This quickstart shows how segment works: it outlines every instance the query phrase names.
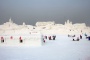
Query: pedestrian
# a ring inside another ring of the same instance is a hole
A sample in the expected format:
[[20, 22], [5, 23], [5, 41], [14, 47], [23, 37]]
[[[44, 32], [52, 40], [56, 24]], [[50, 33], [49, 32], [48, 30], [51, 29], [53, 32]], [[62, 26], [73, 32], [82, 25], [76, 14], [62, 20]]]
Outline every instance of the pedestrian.
[[85, 37], [90, 41], [90, 36]]
[[69, 33], [68, 36], [69, 37], [70, 37]]
[[80, 39], [82, 39], [82, 35], [80, 35]]
[[43, 39], [44, 44], [45, 42], [45, 40]]
[[54, 39], [55, 41], [56, 35], [51, 36], [53, 37], [53, 41]]
[[19, 38], [21, 44], [23, 41], [21, 35]]
[[45, 39], [47, 39], [47, 36], [45, 34]]
[[72, 36], [75, 37], [75, 35]]
[[88, 38], [89, 42], [90, 40], [90, 35]]
[[87, 36], [87, 34], [85, 33], [86, 38]]
[[1, 37], [1, 43], [4, 43], [4, 39], [5, 38]]
[[10, 39], [13, 39], [13, 36], [11, 36]]
[[47, 37], [50, 39], [48, 40], [51, 40], [51, 36]]
[[74, 41], [75, 41], [74, 37], [73, 40]]
[[77, 37], [77, 41], [79, 41], [79, 37]]

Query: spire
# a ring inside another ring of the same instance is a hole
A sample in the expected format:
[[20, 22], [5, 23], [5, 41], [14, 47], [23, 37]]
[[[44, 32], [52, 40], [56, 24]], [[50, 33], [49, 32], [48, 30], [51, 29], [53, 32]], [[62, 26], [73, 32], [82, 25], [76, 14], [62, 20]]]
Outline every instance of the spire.
[[67, 23], [70, 23], [69, 19], [68, 18]]
[[13, 22], [10, 17], [9, 22]]
[[26, 25], [24, 21], [23, 24], [24, 27]]

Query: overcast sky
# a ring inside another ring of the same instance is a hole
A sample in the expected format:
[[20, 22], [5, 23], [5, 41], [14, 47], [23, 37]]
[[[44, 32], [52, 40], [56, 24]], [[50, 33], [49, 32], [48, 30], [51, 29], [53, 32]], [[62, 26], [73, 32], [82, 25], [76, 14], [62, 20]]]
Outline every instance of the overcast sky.
[[68, 19], [74, 23], [85, 23], [90, 26], [90, 0], [0, 0], [0, 24], [2, 24], [8, 21], [10, 17], [11, 17], [14, 22], [18, 24], [22, 24], [24, 21], [26, 24], [35, 25], [36, 22], [39, 21], [55, 21], [57, 23], [65, 24], [63, 23]]

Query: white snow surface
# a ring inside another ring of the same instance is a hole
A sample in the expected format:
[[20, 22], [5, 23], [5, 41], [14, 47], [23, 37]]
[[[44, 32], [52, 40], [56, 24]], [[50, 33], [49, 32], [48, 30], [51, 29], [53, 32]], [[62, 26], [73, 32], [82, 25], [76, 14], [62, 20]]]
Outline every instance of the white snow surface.
[[0, 46], [0, 60], [90, 60], [90, 41], [86, 39], [85, 39], [84, 35], [83, 37], [84, 38], [79, 41], [72, 41], [72, 38], [68, 37], [65, 35], [56, 35], [56, 40], [49, 40], [47, 39], [45, 43], [44, 42], [43, 46], [35, 47], [22, 47], [24, 46], [20, 47], [21, 46], [17, 47], [10, 47]]

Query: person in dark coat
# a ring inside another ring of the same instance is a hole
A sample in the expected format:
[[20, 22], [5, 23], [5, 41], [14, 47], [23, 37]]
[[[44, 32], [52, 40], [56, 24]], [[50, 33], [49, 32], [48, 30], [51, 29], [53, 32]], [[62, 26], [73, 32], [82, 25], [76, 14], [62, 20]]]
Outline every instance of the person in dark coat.
[[74, 37], [73, 40], [74, 41], [75, 41]]
[[43, 41], [45, 44], [45, 39], [43, 37]]
[[69, 33], [68, 36], [69, 37], [70, 37]]
[[51, 40], [51, 36], [49, 36], [49, 40]]
[[42, 41], [45, 43], [45, 40]]
[[77, 41], [79, 41], [79, 37], [77, 37]]
[[47, 39], [47, 36], [45, 36], [45, 39]]
[[90, 35], [88, 38], [89, 42], [90, 40]]
[[82, 35], [80, 35], [80, 39], [82, 39]]
[[70, 36], [73, 37], [75, 37], [75, 35]]
[[54, 39], [55, 41], [56, 35], [51, 36], [53, 37], [53, 41]]
[[85, 37], [90, 41], [90, 36]]

